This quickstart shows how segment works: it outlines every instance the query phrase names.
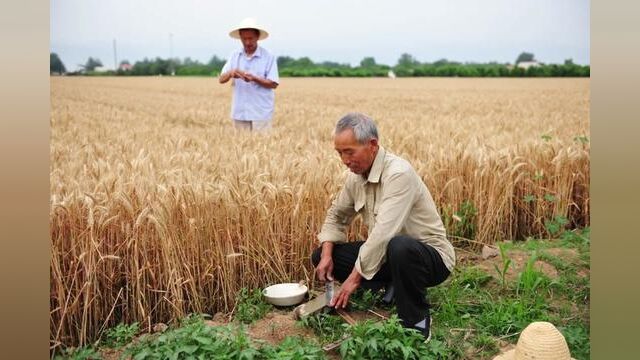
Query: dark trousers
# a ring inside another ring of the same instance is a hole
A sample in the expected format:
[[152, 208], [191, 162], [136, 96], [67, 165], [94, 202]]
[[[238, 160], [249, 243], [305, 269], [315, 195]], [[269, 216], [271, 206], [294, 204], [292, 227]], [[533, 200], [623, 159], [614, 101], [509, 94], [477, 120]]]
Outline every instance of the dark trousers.
[[[429, 304], [427, 299], [426, 288], [435, 286], [446, 280], [450, 273], [444, 264], [440, 255], [434, 248], [408, 236], [396, 236], [389, 241], [386, 253], [386, 261], [381, 268], [371, 280], [362, 279], [361, 288], [366, 289], [379, 289], [391, 282], [394, 288], [394, 296], [399, 317], [406, 327], [411, 327], [422, 320], [429, 316]], [[343, 283], [352, 271], [360, 249], [364, 241], [353, 242], [334, 245], [332, 256], [334, 265], [333, 276], [337, 280]], [[315, 267], [320, 262], [321, 246], [312, 253], [312, 261]]]

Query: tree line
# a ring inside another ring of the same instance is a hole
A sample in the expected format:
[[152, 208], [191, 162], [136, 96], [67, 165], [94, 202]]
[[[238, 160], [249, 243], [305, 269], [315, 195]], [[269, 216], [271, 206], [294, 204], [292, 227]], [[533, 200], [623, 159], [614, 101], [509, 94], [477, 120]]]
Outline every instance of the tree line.
[[[545, 64], [536, 61], [533, 53], [523, 52], [516, 59], [515, 64], [493, 62], [485, 63], [464, 63], [442, 59], [431, 63], [419, 61], [409, 54], [403, 53], [394, 66], [377, 63], [374, 57], [364, 57], [357, 66], [329, 61], [315, 62], [308, 57], [294, 58], [287, 56], [279, 56], [277, 60], [280, 77], [385, 77], [389, 76], [406, 77], [425, 77], [429, 76], [446, 77], [590, 77], [590, 66], [574, 64], [571, 59], [565, 60], [563, 64]], [[169, 75], [184, 76], [217, 76], [225, 63], [224, 59], [214, 56], [205, 64], [189, 58], [181, 59], [146, 58], [131, 65], [127, 60], [121, 61], [117, 70], [97, 71], [103, 65], [99, 59], [90, 57], [85, 64], [80, 65], [80, 71], [68, 72], [57, 54], [50, 53], [50, 74], [83, 75], [135, 76]]]

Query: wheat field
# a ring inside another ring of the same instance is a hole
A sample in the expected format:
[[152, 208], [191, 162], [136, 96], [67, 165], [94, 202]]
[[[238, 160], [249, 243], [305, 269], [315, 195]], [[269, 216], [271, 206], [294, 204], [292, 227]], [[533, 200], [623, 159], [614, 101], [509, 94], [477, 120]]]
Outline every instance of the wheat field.
[[[549, 237], [544, 221], [560, 216], [569, 220], [568, 228], [588, 226], [590, 213], [589, 190], [589, 79], [475, 79], [447, 78], [397, 79], [282, 79], [276, 94], [274, 129], [267, 135], [235, 131], [229, 118], [231, 89], [212, 78], [98, 78], [52, 77], [51, 81], [50, 204], [50, 346], [86, 344], [98, 338], [103, 330], [121, 322], [139, 321], [144, 327], [182, 317], [192, 312], [232, 312], [236, 293], [242, 287], [253, 288], [284, 281], [314, 280], [309, 256], [317, 244], [316, 237], [332, 197], [340, 188], [345, 170], [333, 148], [331, 132], [337, 120], [348, 111], [361, 111], [371, 116], [378, 124], [383, 147], [410, 160], [429, 188], [456, 246], [470, 251], [499, 240]], [[366, 234], [360, 221], [349, 230], [352, 238]], [[473, 204], [473, 217], [460, 213], [462, 203]], [[461, 223], [472, 227], [473, 238], [460, 233]]]

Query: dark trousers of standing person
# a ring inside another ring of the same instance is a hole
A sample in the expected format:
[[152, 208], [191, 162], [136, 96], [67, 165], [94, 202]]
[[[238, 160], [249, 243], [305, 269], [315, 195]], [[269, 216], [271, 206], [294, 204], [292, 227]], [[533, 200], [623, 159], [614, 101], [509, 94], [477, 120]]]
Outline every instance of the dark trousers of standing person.
[[[381, 268], [371, 280], [362, 279], [360, 287], [364, 289], [380, 289], [390, 282], [394, 287], [394, 299], [396, 304], [398, 315], [405, 327], [411, 328], [426, 318], [427, 327], [430, 319], [426, 288], [435, 286], [446, 280], [450, 273], [444, 264], [440, 255], [434, 248], [408, 236], [396, 236], [389, 241], [386, 253], [386, 261]], [[339, 244], [335, 243], [332, 254], [334, 279], [343, 283], [352, 271], [360, 249], [364, 241], [359, 241]], [[321, 247], [312, 252], [312, 261], [315, 268], [320, 261], [321, 253]]]

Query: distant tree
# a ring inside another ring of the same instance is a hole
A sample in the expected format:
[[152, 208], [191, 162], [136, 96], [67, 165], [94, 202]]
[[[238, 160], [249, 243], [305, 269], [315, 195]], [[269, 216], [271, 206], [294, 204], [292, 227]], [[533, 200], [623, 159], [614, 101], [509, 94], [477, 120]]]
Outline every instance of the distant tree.
[[98, 59], [97, 58], [95, 59], [91, 57], [89, 57], [86, 63], [79, 66], [81, 67], [86, 71], [93, 71], [98, 67], [103, 66], [102, 62]]
[[515, 63], [516, 65], [521, 62], [535, 61], [534, 58], [534, 54], [526, 52], [522, 52], [517, 58]]
[[374, 57], [366, 57], [362, 59], [360, 63], [360, 66], [364, 68], [369, 68], [374, 67], [377, 65], [375, 60]]
[[59, 57], [56, 53], [50, 53], [50, 73], [55, 73], [62, 74], [66, 72], [66, 69], [63, 63]]
[[207, 64], [207, 65], [212, 66], [220, 66], [220, 67], [224, 66], [225, 60], [220, 58], [216, 55], [213, 55], [212, 57]]
[[568, 60], [567, 58], [564, 62], [564, 65], [569, 66], [574, 65], [574, 63], [572, 59], [570, 57]]
[[433, 63], [434, 66], [439, 66], [448, 65], [451, 63], [445, 58], [443, 58], [438, 60]]
[[350, 68], [350, 65], [348, 64], [341, 64], [337, 62], [327, 61], [322, 61], [324, 62], [320, 63], [320, 66], [327, 68]]
[[292, 63], [292, 66], [299, 68], [311, 68], [315, 66], [315, 65], [311, 59], [307, 57], [303, 57], [296, 60]]
[[407, 53], [403, 53], [399, 58], [397, 66], [402, 67], [412, 67], [420, 64], [419, 63], [412, 55], [411, 55]]
[[277, 64], [279, 69], [283, 69], [291, 66], [291, 65], [295, 60], [294, 58], [287, 56], [279, 56], [277, 59]]

